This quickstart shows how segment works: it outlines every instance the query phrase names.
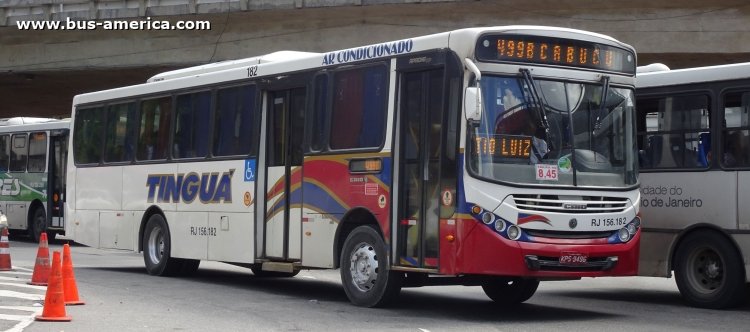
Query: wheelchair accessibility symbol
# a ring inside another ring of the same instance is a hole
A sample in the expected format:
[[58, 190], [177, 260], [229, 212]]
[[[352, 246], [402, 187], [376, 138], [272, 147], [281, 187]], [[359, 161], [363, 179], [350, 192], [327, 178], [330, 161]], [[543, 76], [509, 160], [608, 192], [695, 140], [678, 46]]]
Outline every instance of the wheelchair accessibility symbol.
[[256, 164], [256, 160], [254, 159], [247, 159], [249, 160], [245, 160], [245, 164], [244, 179], [245, 182], [250, 182], [255, 181]]

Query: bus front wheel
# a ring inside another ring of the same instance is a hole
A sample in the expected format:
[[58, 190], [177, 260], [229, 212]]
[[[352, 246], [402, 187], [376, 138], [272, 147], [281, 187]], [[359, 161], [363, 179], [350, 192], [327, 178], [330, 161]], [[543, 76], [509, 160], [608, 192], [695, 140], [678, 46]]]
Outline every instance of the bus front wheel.
[[510, 305], [522, 303], [531, 298], [538, 288], [539, 280], [535, 279], [512, 278], [510, 279], [502, 279], [485, 282], [482, 287], [486, 295], [496, 303], [503, 305]]
[[702, 308], [719, 309], [737, 306], [744, 300], [745, 292], [745, 278], [743, 268], [744, 264], [735, 249], [725, 237], [713, 231], [689, 234], [681, 244], [675, 256], [674, 267], [676, 283], [681, 294], [689, 305]]
[[[176, 258], [171, 258], [171, 243], [169, 230], [163, 216], [156, 214], [150, 217], [143, 234], [143, 241], [144, 247], [143, 254], [147, 272], [152, 275], [163, 276], [171, 276], [179, 273], [183, 265], [181, 260]], [[195, 267], [197, 270], [197, 263]]]
[[370, 307], [385, 306], [397, 297], [401, 288], [403, 274], [391, 270], [388, 260], [384, 241], [376, 230], [368, 226], [359, 226], [352, 231], [345, 240], [340, 258], [340, 271], [342, 283], [346, 294], [350, 301], [357, 306]]

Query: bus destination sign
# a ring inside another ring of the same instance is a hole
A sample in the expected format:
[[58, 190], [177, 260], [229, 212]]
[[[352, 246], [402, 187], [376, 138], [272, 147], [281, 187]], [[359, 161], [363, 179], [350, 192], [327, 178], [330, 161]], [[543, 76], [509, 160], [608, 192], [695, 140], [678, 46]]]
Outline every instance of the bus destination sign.
[[634, 74], [636, 66], [634, 54], [630, 51], [620, 48], [593, 42], [565, 39], [543, 36], [511, 35], [486, 35], [479, 39], [476, 49], [476, 56], [479, 61], [530, 63], [546, 65], [564, 66], [617, 72], [629, 74]]
[[487, 157], [497, 158], [503, 160], [511, 159], [519, 160], [517, 159], [528, 160], [530, 157], [532, 146], [532, 137], [528, 136], [512, 135], [492, 135], [489, 137], [476, 137], [475, 140], [474, 152]]

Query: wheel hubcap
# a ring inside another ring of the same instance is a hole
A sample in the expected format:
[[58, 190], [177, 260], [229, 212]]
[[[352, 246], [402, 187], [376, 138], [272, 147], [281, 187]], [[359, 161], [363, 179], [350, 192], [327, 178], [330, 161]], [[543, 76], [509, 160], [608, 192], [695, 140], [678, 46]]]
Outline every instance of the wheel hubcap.
[[723, 263], [721, 258], [715, 251], [710, 248], [702, 248], [693, 252], [689, 260], [689, 272], [688, 279], [694, 288], [704, 293], [710, 293], [714, 292], [721, 287], [724, 278], [723, 269]]
[[368, 292], [374, 287], [377, 280], [378, 272], [378, 266], [377, 255], [374, 249], [374, 247], [366, 243], [360, 243], [352, 253], [350, 259], [350, 272], [353, 284], [362, 292]]
[[158, 264], [161, 260], [163, 256], [165, 246], [163, 233], [160, 227], [155, 227], [151, 232], [149, 236], [148, 245], [148, 250], [150, 259], [153, 263]]

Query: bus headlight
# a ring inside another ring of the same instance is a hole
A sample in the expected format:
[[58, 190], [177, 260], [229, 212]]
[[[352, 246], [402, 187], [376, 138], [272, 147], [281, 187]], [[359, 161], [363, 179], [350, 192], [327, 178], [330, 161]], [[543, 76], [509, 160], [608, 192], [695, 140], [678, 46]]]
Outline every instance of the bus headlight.
[[631, 223], [625, 227], [630, 235], [631, 236], [633, 236], [635, 233], [637, 229], [635, 225]]
[[631, 234], [627, 228], [627, 226], [618, 230], [618, 237], [621, 242], [627, 242], [630, 238]]
[[497, 221], [496, 219], [494, 226], [496, 231], [498, 232], [502, 232], [505, 230], [506, 226], [505, 222], [503, 220], [499, 219]]
[[492, 213], [490, 212], [486, 212], [482, 214], [481, 218], [484, 223], [488, 225], [492, 223], [494, 221], [494, 217]]
[[521, 236], [521, 230], [518, 226], [514, 225], [512, 225], [508, 227], [507, 232], [508, 237], [512, 240], [518, 240]]
[[641, 225], [641, 221], [639, 217], [635, 217], [633, 220], [619, 229], [609, 237], [609, 243], [624, 243], [630, 241], [636, 234]]

